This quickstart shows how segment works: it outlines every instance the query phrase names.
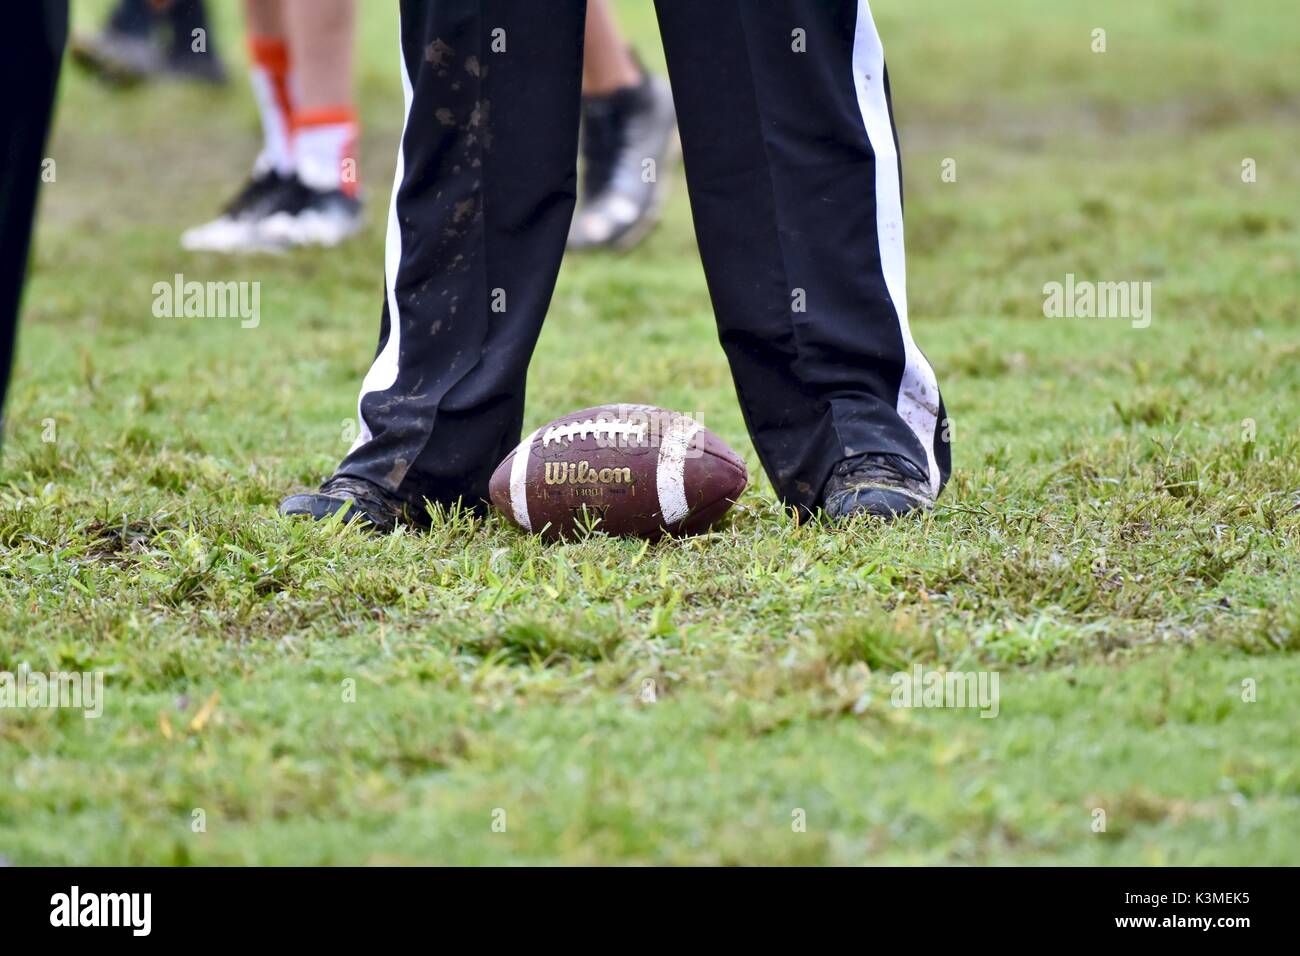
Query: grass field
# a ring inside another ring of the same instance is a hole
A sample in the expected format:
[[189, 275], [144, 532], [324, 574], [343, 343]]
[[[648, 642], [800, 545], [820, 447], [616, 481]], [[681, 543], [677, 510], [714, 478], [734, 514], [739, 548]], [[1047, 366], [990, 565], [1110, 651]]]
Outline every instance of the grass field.
[[[58, 178], [46, 187], [0, 477], [0, 671], [105, 671], [105, 715], [91, 721], [75, 710], [0, 710], [0, 857], [15, 863], [820, 863], [1237, 864], [1300, 863], [1300, 236], [1300, 119], [1293, 3], [1105, 0], [1070, 6], [1015, 0], [874, 4], [890, 58], [905, 164], [913, 331], [938, 371], [953, 421], [955, 477], [933, 517], [896, 527], [796, 525], [758, 480], [719, 533], [651, 546], [601, 537], [546, 546], [494, 520], [449, 516], [428, 533], [373, 537], [355, 529], [283, 523], [273, 513], [281, 495], [325, 476], [348, 447], [357, 389], [373, 351], [380, 304], [383, 219], [401, 110], [390, 4], [363, 3], [361, 86], [371, 226], [348, 250], [239, 260], [181, 254], [178, 231], [212, 213], [256, 151], [255, 113], [242, 83], [221, 92], [169, 87], [114, 94], [68, 71], [52, 146]], [[634, 254], [567, 261], [532, 370], [527, 428], [584, 405], [628, 400], [693, 410], [756, 465], [718, 344], [679, 172], [663, 226]], [[187, 279], [260, 281], [262, 321], [154, 318], [152, 285], [181, 272]], [[998, 673], [1000, 712], [891, 707], [891, 674], [914, 667]], [[1152, 282], [1152, 321], [1044, 318], [1043, 286], [1066, 278]], [[649, 63], [663, 62], [649, 4], [619, 5]], [[220, 4], [226, 54], [239, 59], [235, 4]], [[76, 3], [78, 24], [96, 24], [104, 4]]]

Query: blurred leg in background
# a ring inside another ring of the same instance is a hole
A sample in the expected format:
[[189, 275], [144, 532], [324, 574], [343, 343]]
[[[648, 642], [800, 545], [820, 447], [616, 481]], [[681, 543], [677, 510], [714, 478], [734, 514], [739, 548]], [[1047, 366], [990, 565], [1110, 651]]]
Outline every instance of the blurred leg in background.
[[99, 34], [74, 37], [71, 48], [74, 60], [107, 82], [117, 85], [129, 85], [157, 78], [178, 77], [219, 84], [226, 82], [226, 71], [214, 45], [204, 0], [120, 0]]
[[677, 153], [676, 119], [668, 81], [645, 70], [621, 35], [614, 19], [611, 0], [589, 0], [584, 44], [581, 151], [583, 170], [580, 202], [569, 231], [568, 248], [574, 251], [599, 247], [627, 250], [644, 238], [657, 222], [668, 184], [668, 166]]
[[354, 234], [362, 224], [357, 153], [359, 127], [355, 103], [353, 62], [356, 12], [354, 0], [285, 0], [283, 6], [285, 34], [291, 66], [292, 144], [295, 179], [279, 207], [272, 212], [261, 226], [262, 237], [277, 245], [334, 245]]
[[334, 245], [359, 231], [363, 221], [357, 153], [359, 127], [354, 99], [355, 0], [245, 0], [251, 83], [261, 119], [263, 142], [250, 178], [217, 219], [184, 232], [181, 245], [192, 251], [233, 252], [276, 251], [299, 245]]
[[6, 30], [0, 33], [0, 84], [10, 93], [0, 130], [0, 156], [5, 174], [0, 184], [0, 439], [3, 435], [2, 417], [35, 213], [38, 186], [42, 178], [44, 145], [49, 132], [67, 28], [67, 0], [45, 0], [39, 3], [18, 3], [6, 12]]

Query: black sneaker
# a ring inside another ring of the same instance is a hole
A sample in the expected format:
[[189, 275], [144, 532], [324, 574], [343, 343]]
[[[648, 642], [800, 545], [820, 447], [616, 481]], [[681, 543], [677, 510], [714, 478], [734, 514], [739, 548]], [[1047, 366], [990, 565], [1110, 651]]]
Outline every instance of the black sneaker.
[[823, 510], [830, 519], [840, 520], [861, 514], [889, 520], [915, 512], [928, 510], [933, 507], [935, 496], [930, 487], [929, 476], [909, 460], [893, 454], [868, 454], [845, 459], [835, 469], [825, 488]]
[[217, 219], [185, 231], [181, 238], [182, 247], [191, 251], [232, 252], [249, 251], [266, 251], [270, 247], [259, 235], [257, 225], [268, 215], [282, 204], [282, 197], [296, 181], [294, 177], [283, 175], [273, 170], [254, 174], [235, 197], [229, 201]]
[[310, 245], [333, 246], [358, 232], [364, 223], [363, 207], [360, 200], [337, 189], [322, 190], [310, 187], [296, 177], [285, 191], [277, 195], [276, 205], [257, 225], [257, 237], [262, 243], [282, 247]]
[[677, 150], [676, 117], [670, 89], [665, 79], [647, 73], [640, 84], [605, 96], [589, 96], [582, 99], [582, 142], [583, 176], [581, 201], [572, 221], [566, 248], [578, 250], [605, 246], [626, 251], [642, 239], [657, 221], [669, 180], [667, 165]]
[[398, 523], [424, 525], [428, 521], [404, 501], [369, 481], [352, 477], [335, 475], [324, 482], [317, 493], [302, 493], [289, 496], [282, 501], [278, 513], [283, 516], [307, 516], [315, 520], [323, 520], [344, 509], [348, 509], [347, 520], [356, 519], [375, 530], [387, 532], [393, 530]]

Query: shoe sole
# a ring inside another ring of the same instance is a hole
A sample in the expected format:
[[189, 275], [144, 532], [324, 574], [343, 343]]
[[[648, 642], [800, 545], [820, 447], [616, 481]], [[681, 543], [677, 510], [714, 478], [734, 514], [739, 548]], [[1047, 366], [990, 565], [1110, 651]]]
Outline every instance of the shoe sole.
[[364, 217], [359, 217], [344, 229], [336, 233], [325, 233], [318, 229], [311, 229], [295, 232], [293, 226], [284, 224], [292, 221], [297, 217], [288, 217], [284, 214], [274, 214], [255, 225], [255, 233], [261, 240], [283, 248], [299, 248], [315, 246], [325, 248], [332, 248], [357, 235], [364, 227]]
[[878, 520], [890, 521], [931, 511], [934, 503], [909, 493], [890, 486], [857, 488], [852, 495], [853, 506], [850, 510], [827, 514], [836, 523], [849, 521], [856, 517], [866, 517]]

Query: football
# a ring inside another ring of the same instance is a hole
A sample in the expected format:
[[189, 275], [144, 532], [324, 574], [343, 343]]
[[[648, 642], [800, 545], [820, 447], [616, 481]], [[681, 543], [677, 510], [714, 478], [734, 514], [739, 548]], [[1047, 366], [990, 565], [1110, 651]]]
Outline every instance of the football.
[[579, 531], [598, 530], [610, 534], [649, 538], [700, 533], [716, 525], [746, 488], [748, 476], [744, 460], [721, 439], [687, 415], [647, 405], [618, 404], [583, 409], [544, 425], [526, 438], [499, 464], [490, 481], [490, 497], [494, 507], [521, 529], [551, 538], [570, 536]]

